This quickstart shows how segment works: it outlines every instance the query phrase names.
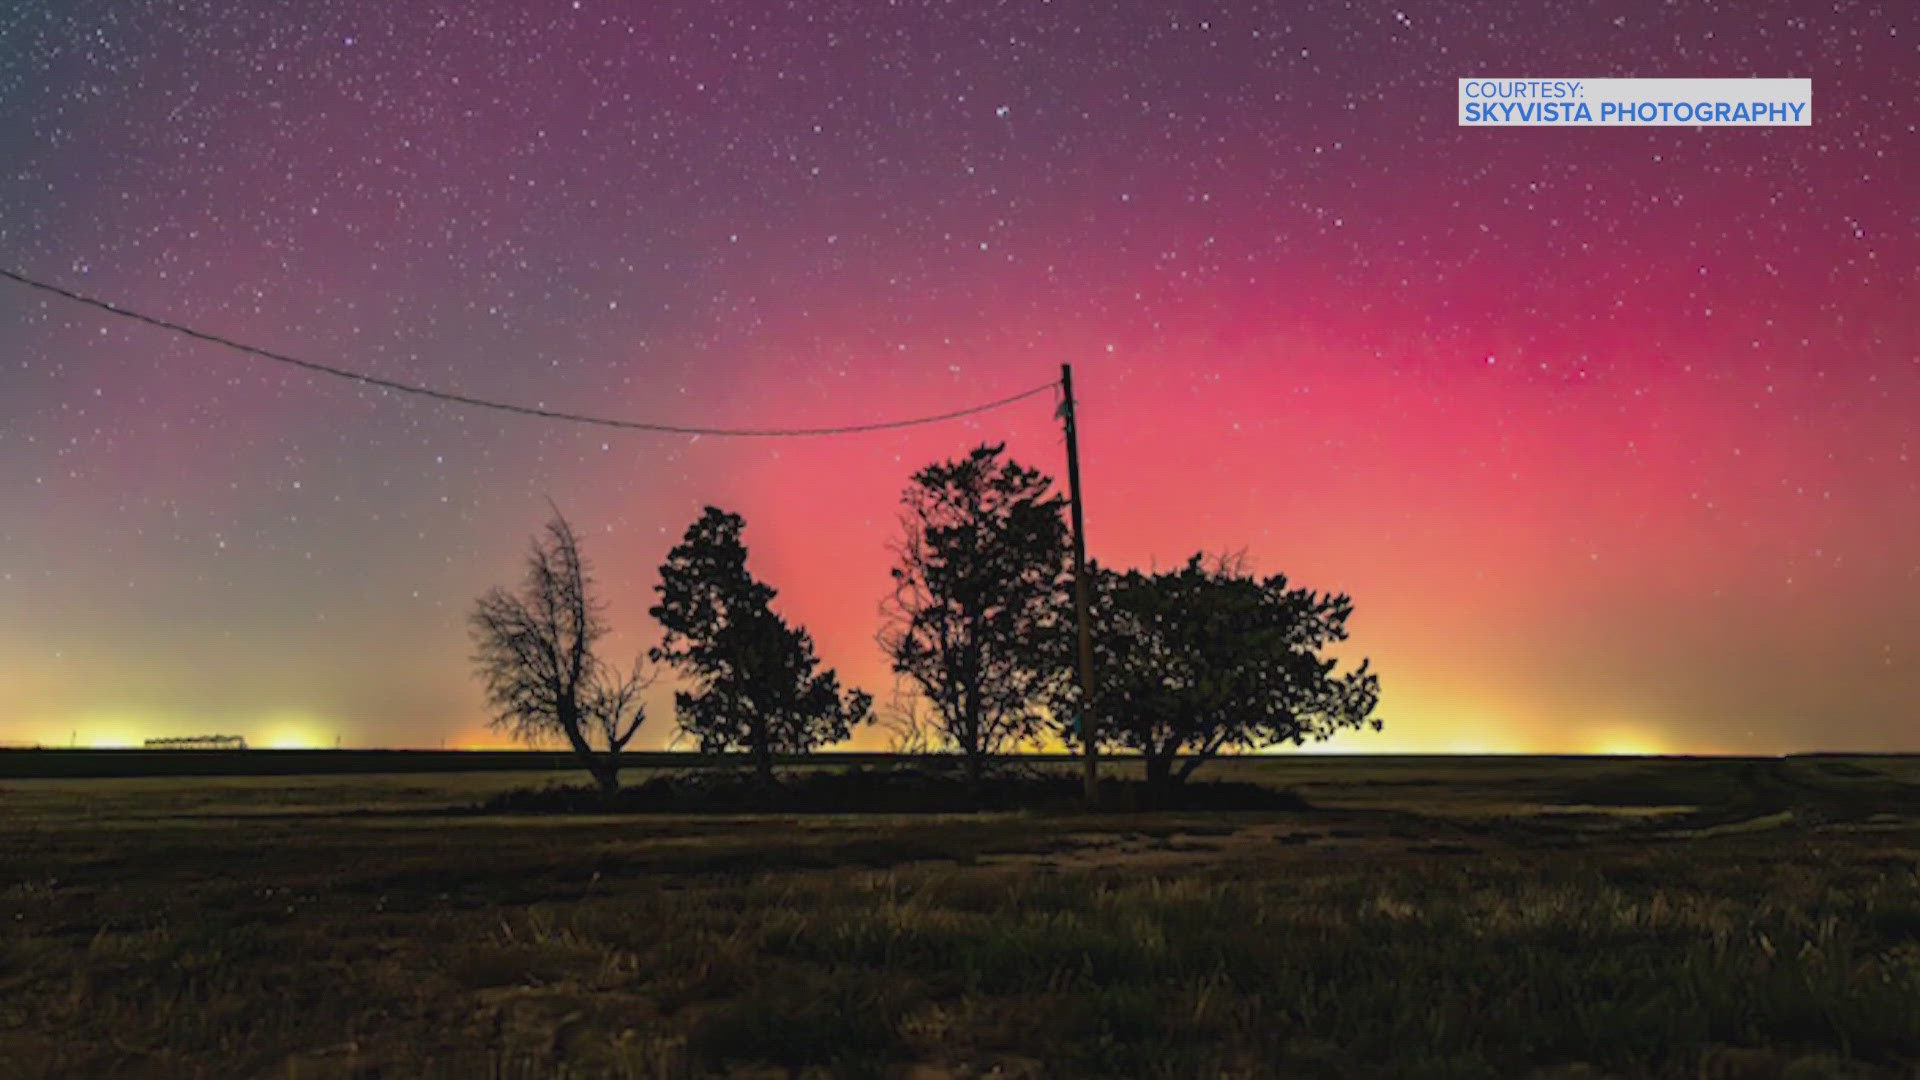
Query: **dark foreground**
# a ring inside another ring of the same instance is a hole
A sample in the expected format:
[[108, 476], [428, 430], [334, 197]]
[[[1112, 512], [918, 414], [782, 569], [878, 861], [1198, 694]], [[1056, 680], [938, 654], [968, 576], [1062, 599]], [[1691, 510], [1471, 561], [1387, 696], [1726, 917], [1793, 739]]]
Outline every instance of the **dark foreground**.
[[1920, 1075], [1920, 764], [1913, 759], [1673, 760], [1508, 759], [1292, 759], [1222, 766], [1219, 774], [1297, 791], [1313, 810], [1108, 815], [612, 816], [445, 813], [545, 777], [522, 774], [5, 781], [0, 803], [0, 1076], [414, 1077], [956, 1076], [1909, 1077]]

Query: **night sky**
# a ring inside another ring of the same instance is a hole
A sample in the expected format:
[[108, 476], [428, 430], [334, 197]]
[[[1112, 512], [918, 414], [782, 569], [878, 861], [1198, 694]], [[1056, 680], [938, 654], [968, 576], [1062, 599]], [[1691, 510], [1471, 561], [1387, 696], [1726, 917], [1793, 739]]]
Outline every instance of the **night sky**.
[[[1071, 361], [1080, 393], [1090, 553], [1108, 565], [1173, 565], [1195, 550], [1246, 549], [1258, 570], [1355, 597], [1351, 647], [1383, 675], [1385, 727], [1326, 745], [1356, 751], [1722, 752], [1920, 750], [1920, 5], [1483, 4], [657, 3], [28, 3], [0, 8], [0, 265], [268, 349], [478, 396], [640, 420], [711, 426], [828, 425], [932, 414], [1042, 385]], [[581, 530], [626, 657], [654, 640], [645, 612], [664, 552], [707, 502], [744, 514], [752, 565], [844, 678], [886, 700], [893, 684], [874, 640], [899, 495], [912, 469], [989, 439], [1065, 481], [1064, 449], [1047, 394], [961, 422], [832, 439], [743, 440], [628, 433], [450, 407], [273, 365], [0, 281], [0, 743], [106, 744], [220, 731], [263, 745], [489, 745], [463, 619], [481, 590], [513, 581], [552, 498]], [[1460, 129], [1455, 80], [1465, 77], [1810, 77], [1809, 128]], [[664, 745], [672, 724], [664, 682], [640, 744]]]

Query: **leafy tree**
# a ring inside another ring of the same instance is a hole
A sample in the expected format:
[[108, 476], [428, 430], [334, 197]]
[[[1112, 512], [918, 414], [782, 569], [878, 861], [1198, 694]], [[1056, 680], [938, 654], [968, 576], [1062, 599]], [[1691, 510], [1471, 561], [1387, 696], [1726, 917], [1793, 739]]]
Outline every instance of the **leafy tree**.
[[770, 607], [777, 591], [754, 578], [747, 569], [742, 517], [708, 506], [669, 554], [658, 585], [659, 603], [649, 610], [665, 630], [661, 644], [649, 652], [652, 659], [673, 664], [694, 681], [695, 687], [675, 694], [678, 722], [708, 753], [743, 746], [751, 752], [761, 780], [771, 781], [774, 754], [802, 753], [848, 737], [851, 725], [865, 721], [871, 710], [871, 696], [857, 689], [843, 694], [833, 670], [820, 671], [810, 634], [789, 624]]
[[962, 459], [933, 464], [915, 473], [903, 496], [902, 536], [895, 544], [894, 591], [882, 606], [886, 624], [879, 637], [896, 673], [908, 676], [931, 706], [942, 738], [963, 752], [970, 782], [979, 784], [988, 757], [1005, 751], [1036, 732], [1043, 718], [1042, 706], [1055, 685], [1072, 674], [1070, 665], [1059, 664], [1055, 645], [1067, 624], [1069, 535], [1063, 512], [1067, 500], [1050, 492], [1050, 478], [1003, 457], [1004, 445], [980, 445]]
[[[1289, 587], [1284, 575], [1256, 578], [1234, 557], [1208, 562], [1196, 554], [1181, 569], [1154, 574], [1095, 569], [1093, 616], [1097, 671], [1095, 710], [1102, 742], [1138, 751], [1144, 756], [1150, 789], [1162, 795], [1224, 749], [1250, 750], [1290, 741], [1324, 740], [1340, 729], [1365, 727], [1379, 698], [1379, 681], [1366, 660], [1340, 677], [1332, 674], [1337, 662], [1319, 654], [1329, 644], [1346, 640], [1351, 598]], [[1059, 716], [1071, 716], [1072, 687]]]
[[469, 619], [477, 666], [492, 713], [489, 724], [531, 744], [557, 734], [564, 737], [605, 794], [618, 790], [619, 755], [645, 719], [640, 696], [648, 682], [637, 660], [630, 672], [622, 674], [596, 657], [594, 645], [607, 631], [600, 606], [592, 597], [592, 578], [570, 525], [556, 510], [542, 537], [535, 536], [520, 591], [492, 588], [479, 599]]

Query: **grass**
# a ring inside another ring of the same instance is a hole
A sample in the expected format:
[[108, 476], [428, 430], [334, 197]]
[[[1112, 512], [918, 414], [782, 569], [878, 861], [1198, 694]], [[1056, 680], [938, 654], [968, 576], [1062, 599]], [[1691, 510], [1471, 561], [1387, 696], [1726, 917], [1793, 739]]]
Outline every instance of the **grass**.
[[528, 814], [456, 812], [528, 777], [287, 778], [297, 794], [227, 781], [8, 781], [1, 794], [0, 884], [0, 1076], [491, 1077], [908, 1076], [1906, 1077], [1920, 1076], [1920, 817], [1906, 761], [1751, 761], [1520, 760], [1387, 764], [1293, 760], [1225, 764], [1223, 776], [1301, 791], [1310, 809], [1104, 814]]
[[[585, 784], [517, 788], [495, 794], [477, 807], [483, 812], [584, 812], [607, 811], [673, 813], [789, 812], [820, 813], [960, 813], [978, 810], [1072, 811], [1084, 805], [1083, 779], [1065, 768], [1006, 768], [971, 785], [959, 769], [918, 765], [871, 768], [858, 764], [842, 769], [786, 770], [765, 784], [746, 771], [714, 768], [658, 771], [609, 795]], [[1152, 791], [1142, 777], [1122, 776], [1102, 780], [1100, 806], [1107, 810], [1176, 809], [1256, 810], [1304, 810], [1307, 804], [1297, 795], [1247, 780], [1197, 780], [1160, 792]]]

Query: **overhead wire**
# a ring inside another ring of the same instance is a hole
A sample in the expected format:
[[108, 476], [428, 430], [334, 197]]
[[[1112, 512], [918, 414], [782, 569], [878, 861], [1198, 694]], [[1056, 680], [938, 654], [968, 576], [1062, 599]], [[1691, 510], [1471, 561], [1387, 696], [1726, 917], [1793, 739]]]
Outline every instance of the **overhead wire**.
[[554, 420], [612, 428], [697, 436], [744, 437], [807, 437], [889, 430], [942, 422], [994, 410], [1056, 388], [1058, 381], [1051, 381], [1005, 397], [947, 412], [898, 420], [803, 428], [729, 428], [660, 423], [590, 415], [477, 397], [355, 371], [262, 348], [142, 312], [0, 267], [0, 276], [16, 283], [125, 318], [271, 361], [384, 389], [453, 404]]

